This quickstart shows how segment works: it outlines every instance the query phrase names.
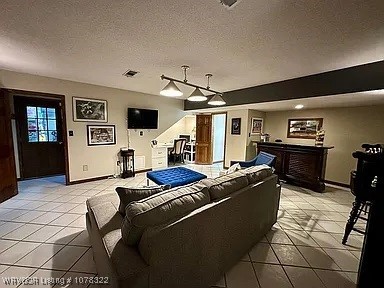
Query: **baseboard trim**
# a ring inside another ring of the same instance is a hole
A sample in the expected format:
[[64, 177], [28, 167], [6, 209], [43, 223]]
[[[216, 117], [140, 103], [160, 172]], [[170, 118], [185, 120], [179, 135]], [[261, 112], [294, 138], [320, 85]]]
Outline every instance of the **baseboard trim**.
[[103, 176], [90, 178], [78, 180], [72, 181], [69, 182], [68, 185], [72, 185], [85, 183], [95, 181], [108, 179], [109, 178], [114, 176], [112, 175], [106, 175], [108, 176]]
[[324, 184], [325, 183], [338, 186], [346, 188], [350, 188], [350, 185], [334, 181], [328, 180], [324, 180]]
[[[69, 182], [68, 185], [72, 185], [85, 183], [94, 181], [103, 180], [115, 177], [112, 175], [108, 175], [104, 176], [96, 177], [84, 179], [72, 181]], [[151, 169], [153, 168], [150, 168], [146, 169], [135, 171], [135, 174], [148, 172], [153, 170]]]

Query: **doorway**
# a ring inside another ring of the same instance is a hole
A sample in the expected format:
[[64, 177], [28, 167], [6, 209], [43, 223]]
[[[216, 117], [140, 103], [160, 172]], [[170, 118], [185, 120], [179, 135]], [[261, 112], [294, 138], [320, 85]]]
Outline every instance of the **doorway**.
[[10, 97], [13, 102], [12, 108], [13, 112], [13, 134], [16, 160], [16, 168], [18, 176], [18, 180], [24, 180], [57, 176], [55, 179], [61, 179], [62, 184], [69, 184], [67, 140], [66, 135], [65, 104], [63, 95], [14, 90], [8, 90]]
[[213, 125], [212, 126], [212, 132], [213, 138], [212, 142], [213, 156], [213, 163], [217, 163], [224, 162], [225, 152], [225, 147], [226, 125], [226, 113], [222, 113], [218, 114], [213, 114], [212, 121]]

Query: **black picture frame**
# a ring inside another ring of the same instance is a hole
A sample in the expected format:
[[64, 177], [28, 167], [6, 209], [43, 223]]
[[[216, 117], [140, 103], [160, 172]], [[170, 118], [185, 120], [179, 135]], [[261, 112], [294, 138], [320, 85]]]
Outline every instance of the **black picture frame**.
[[116, 130], [115, 125], [87, 125], [87, 142], [88, 146], [113, 145], [117, 144], [116, 143]]
[[108, 104], [106, 100], [94, 99], [88, 98], [72, 97], [73, 122], [93, 122], [108, 123]]
[[241, 133], [241, 118], [232, 118], [231, 121], [231, 134], [234, 135], [240, 135]]

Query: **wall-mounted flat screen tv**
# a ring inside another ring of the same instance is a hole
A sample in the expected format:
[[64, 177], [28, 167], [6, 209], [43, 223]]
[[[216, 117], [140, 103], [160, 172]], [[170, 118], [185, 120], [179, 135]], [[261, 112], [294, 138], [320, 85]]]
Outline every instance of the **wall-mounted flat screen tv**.
[[158, 127], [158, 110], [145, 109], [137, 108], [128, 108], [128, 129], [157, 129]]

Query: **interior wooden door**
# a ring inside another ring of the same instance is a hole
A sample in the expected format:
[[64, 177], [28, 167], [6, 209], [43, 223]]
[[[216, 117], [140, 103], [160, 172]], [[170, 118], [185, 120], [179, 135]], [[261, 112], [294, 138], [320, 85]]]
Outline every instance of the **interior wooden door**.
[[19, 153], [21, 161], [20, 166], [22, 180], [23, 179], [65, 174], [65, 156], [63, 140], [62, 122], [61, 101], [57, 99], [50, 99], [38, 97], [34, 97], [14, 96], [14, 102], [18, 133]]
[[196, 115], [196, 149], [195, 164], [212, 164], [212, 115]]
[[0, 90], [0, 203], [9, 198], [17, 194], [17, 180], [15, 163], [13, 145], [11, 125], [11, 115], [8, 96], [4, 90]]

